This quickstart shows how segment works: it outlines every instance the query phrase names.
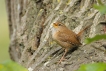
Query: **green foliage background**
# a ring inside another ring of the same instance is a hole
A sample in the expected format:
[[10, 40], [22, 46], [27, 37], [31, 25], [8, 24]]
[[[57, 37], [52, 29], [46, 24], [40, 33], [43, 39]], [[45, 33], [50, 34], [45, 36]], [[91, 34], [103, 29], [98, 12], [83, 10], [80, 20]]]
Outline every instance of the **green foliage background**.
[[9, 60], [8, 48], [9, 46], [9, 33], [8, 26], [7, 15], [5, 3], [5, 0], [0, 0], [0, 63], [4, 61]]
[[95, 63], [83, 64], [81, 66], [77, 71], [106, 71], [106, 63], [102, 63], [98, 62], [100, 63]]
[[0, 71], [28, 71], [28, 70], [17, 63], [9, 60], [8, 62], [8, 60], [6, 61], [1, 63], [0, 66]]

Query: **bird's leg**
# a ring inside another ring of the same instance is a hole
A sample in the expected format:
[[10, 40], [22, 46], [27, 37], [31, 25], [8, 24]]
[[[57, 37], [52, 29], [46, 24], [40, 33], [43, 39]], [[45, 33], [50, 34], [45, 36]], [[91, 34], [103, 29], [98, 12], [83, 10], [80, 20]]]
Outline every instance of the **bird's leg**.
[[62, 62], [63, 61], [66, 54], [68, 50], [67, 48], [66, 48], [64, 53], [60, 60], [59, 60], [58, 64]]

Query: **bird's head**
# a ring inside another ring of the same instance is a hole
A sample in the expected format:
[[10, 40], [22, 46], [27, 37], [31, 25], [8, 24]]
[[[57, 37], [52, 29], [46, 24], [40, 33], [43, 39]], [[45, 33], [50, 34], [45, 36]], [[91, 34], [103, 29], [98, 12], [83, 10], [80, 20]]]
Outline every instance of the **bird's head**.
[[66, 27], [63, 23], [59, 22], [55, 22], [54, 24], [53, 22], [53, 27], [56, 28], [62, 27]]

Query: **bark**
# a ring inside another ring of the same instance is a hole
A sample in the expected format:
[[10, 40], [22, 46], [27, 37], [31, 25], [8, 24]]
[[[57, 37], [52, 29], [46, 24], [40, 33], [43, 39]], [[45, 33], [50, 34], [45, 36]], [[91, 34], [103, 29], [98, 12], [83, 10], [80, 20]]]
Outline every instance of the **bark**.
[[[101, 30], [102, 26], [98, 24], [102, 21], [105, 21], [105, 16], [100, 14], [100, 12], [99, 12], [93, 8], [93, 4], [97, 4], [97, 0], [6, 0], [6, 4], [7, 8], [9, 25], [10, 37], [10, 45], [9, 49], [10, 57], [15, 61], [19, 63], [27, 68], [31, 68], [35, 71], [73, 71], [78, 69], [81, 64], [84, 64], [94, 62], [106, 62], [105, 52], [105, 48], [102, 45], [106, 44], [105, 42], [106, 42], [105, 40], [102, 40], [94, 42], [88, 45], [84, 45], [80, 47], [76, 50], [72, 52], [71, 51], [66, 55], [66, 59], [68, 59], [64, 61], [60, 64], [57, 64], [57, 61], [60, 59], [64, 52], [62, 48], [52, 40], [51, 35], [51, 24], [56, 21], [58, 20], [65, 24], [66, 26], [77, 33], [79, 30], [90, 24], [92, 24], [92, 26], [87, 30], [83, 36], [82, 41], [83, 44], [85, 37], [92, 37], [96, 35], [97, 34], [102, 34]], [[106, 2], [105, 0], [104, 0], [103, 1], [105, 4]]]

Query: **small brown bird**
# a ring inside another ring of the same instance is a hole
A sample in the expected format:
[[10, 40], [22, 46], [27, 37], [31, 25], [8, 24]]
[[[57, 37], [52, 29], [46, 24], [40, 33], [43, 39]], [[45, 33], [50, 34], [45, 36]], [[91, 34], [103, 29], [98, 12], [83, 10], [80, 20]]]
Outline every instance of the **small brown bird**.
[[81, 40], [80, 36], [81, 38], [81, 35], [84, 31], [85, 30], [89, 27], [90, 26], [88, 26], [82, 30], [77, 34], [73, 32], [73, 31], [68, 29], [65, 25], [60, 22], [55, 22], [57, 23], [53, 23], [52, 36], [52, 37], [59, 45], [65, 49], [65, 51], [62, 57], [59, 61], [59, 64], [63, 59], [64, 61], [64, 57], [68, 51], [68, 50], [74, 48], [72, 47], [77, 47], [81, 45], [80, 38]]

